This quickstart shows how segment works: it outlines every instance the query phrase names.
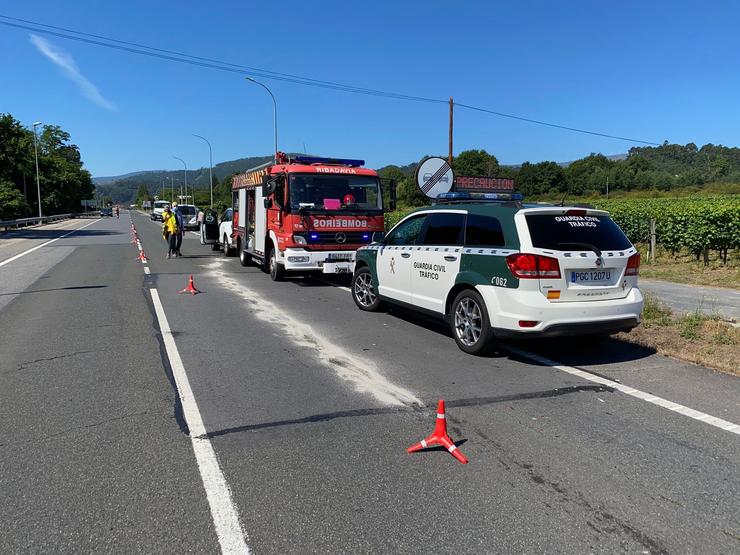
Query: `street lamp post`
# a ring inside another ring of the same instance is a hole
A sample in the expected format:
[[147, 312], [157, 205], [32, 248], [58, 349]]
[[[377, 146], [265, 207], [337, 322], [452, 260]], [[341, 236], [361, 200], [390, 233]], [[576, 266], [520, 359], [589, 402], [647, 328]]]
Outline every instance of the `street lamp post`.
[[210, 142], [204, 137], [196, 134], [192, 135], [203, 140], [206, 142], [209, 148], [209, 172], [210, 194], [210, 208], [213, 209], [213, 193], [212, 172], [212, 166], [213, 168], [212, 159], [212, 150]]
[[37, 136], [36, 127], [43, 124], [41, 122], [36, 122], [32, 124], [33, 128], [34, 140], [35, 160], [36, 170], [37, 192], [38, 204], [38, 214], [39, 218], [42, 218], [41, 194], [40, 191], [40, 179], [38, 159]]
[[277, 113], [277, 107], [276, 100], [272, 92], [267, 86], [251, 77], [246, 77], [247, 80], [252, 82], [262, 87], [268, 92], [272, 99], [274, 108], [273, 112], [274, 128], [274, 160], [277, 164], [278, 140]]
[[174, 156], [172, 157], [183, 163], [185, 170], [184, 186], [185, 188], [185, 198], [187, 201], [187, 166], [185, 161], [178, 157]]

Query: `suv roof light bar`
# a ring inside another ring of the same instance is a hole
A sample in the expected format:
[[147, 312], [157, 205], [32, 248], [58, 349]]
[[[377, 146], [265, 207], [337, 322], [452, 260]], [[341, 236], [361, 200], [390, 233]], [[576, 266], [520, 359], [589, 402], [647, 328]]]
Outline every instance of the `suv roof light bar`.
[[462, 192], [448, 192], [437, 195], [437, 200], [462, 200], [485, 201], [497, 200], [498, 201], [521, 201], [525, 197], [520, 193], [484, 193]]

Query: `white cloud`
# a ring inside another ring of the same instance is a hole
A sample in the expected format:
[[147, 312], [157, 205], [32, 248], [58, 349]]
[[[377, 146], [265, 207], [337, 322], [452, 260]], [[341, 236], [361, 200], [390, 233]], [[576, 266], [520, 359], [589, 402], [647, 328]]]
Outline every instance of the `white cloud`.
[[101, 107], [110, 110], [117, 110], [117, 106], [103, 96], [95, 85], [83, 75], [71, 55], [65, 51], [55, 46], [43, 38], [34, 34], [30, 34], [30, 41], [39, 51], [42, 54], [60, 68], [64, 74], [76, 84], [82, 95]]

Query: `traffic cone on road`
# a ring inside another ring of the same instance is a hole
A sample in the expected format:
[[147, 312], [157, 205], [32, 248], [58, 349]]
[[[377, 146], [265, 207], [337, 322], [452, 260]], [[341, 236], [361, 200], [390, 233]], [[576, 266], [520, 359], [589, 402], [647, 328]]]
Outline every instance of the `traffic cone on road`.
[[201, 292], [194, 286], [194, 284], [193, 275], [191, 274], [189, 278], [188, 286], [179, 292], [180, 293], [189, 293], [193, 295], [194, 295]]
[[140, 249], [139, 255], [136, 260], [138, 260], [142, 262], [143, 263], [148, 261], [143, 249], [144, 248]]
[[439, 445], [448, 450], [457, 460], [463, 464], [467, 464], [468, 460], [458, 449], [447, 433], [444, 400], [439, 400], [438, 405], [437, 414], [434, 432], [429, 436], [418, 443], [413, 445], [407, 449], [408, 453], [419, 451], [426, 448]]

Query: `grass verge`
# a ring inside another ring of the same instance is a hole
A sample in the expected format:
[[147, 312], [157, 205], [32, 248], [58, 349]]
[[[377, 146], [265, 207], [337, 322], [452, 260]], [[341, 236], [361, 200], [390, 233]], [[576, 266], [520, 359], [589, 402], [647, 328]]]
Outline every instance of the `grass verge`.
[[629, 333], [620, 333], [617, 337], [622, 340], [654, 349], [660, 354], [695, 363], [730, 374], [740, 376], [740, 330], [715, 316], [710, 316], [697, 312], [681, 315], [676, 315], [658, 299], [650, 295], [645, 295], [645, 303], [641, 324]]

